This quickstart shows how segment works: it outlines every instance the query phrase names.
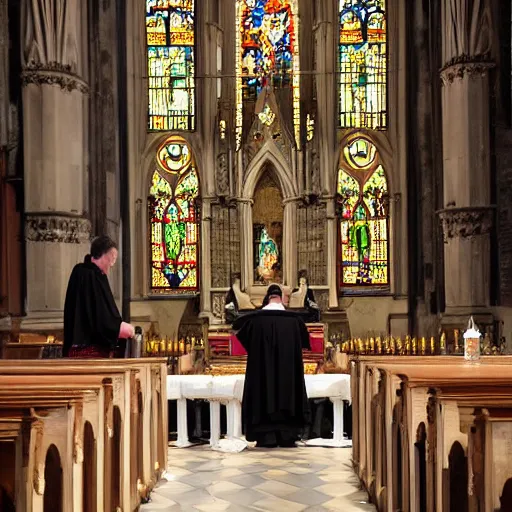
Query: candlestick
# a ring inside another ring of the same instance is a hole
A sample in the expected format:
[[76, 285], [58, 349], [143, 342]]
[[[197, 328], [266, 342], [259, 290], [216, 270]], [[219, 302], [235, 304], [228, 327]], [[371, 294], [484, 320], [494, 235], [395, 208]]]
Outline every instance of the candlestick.
[[394, 356], [396, 352], [396, 346], [394, 337], [391, 337], [390, 340], [390, 354]]
[[375, 341], [373, 337], [371, 337], [370, 340], [370, 353], [373, 355], [375, 352]]
[[402, 337], [398, 337], [396, 342], [396, 346], [398, 355], [402, 356], [403, 354], [403, 344], [401, 338]]
[[411, 349], [411, 339], [410, 335], [407, 335], [405, 341], [405, 355], [410, 355]]
[[412, 355], [416, 356], [417, 354], [417, 341], [416, 337], [413, 337], [412, 342]]
[[424, 356], [426, 355], [426, 338], [424, 337], [421, 338], [421, 343], [420, 347], [421, 355]]
[[380, 336], [376, 338], [376, 340], [377, 354], [380, 355], [382, 354], [382, 342]]
[[454, 329], [454, 350], [457, 355], [460, 351], [460, 337], [459, 339], [460, 333], [459, 329]]
[[441, 335], [440, 342], [440, 349], [441, 355], [446, 355], [446, 335], [444, 331], [443, 331]]
[[430, 340], [430, 347], [431, 355], [435, 355], [435, 338], [433, 335]]

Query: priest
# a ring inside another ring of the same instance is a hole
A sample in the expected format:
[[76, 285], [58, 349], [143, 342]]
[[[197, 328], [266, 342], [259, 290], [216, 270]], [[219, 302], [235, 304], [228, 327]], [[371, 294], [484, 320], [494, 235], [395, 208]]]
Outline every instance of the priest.
[[304, 429], [310, 422], [310, 413], [305, 386], [302, 348], [310, 348], [308, 331], [302, 319], [294, 313], [285, 310], [282, 300], [282, 289], [277, 285], [271, 285], [267, 292], [262, 310], [240, 318], [233, 324], [239, 340], [246, 350], [248, 355], [242, 407], [242, 418], [245, 435], [248, 441], [256, 441], [258, 447], [294, 447], [301, 436]]
[[107, 276], [108, 272], [116, 263], [118, 251], [115, 243], [109, 236], [101, 236], [92, 241], [90, 253], [85, 258], [84, 262], [76, 265], [71, 274], [68, 285], [64, 308], [64, 340], [63, 355], [68, 357], [83, 358], [98, 358], [111, 357], [119, 340], [134, 337], [134, 327], [127, 323], [123, 322], [112, 293]]

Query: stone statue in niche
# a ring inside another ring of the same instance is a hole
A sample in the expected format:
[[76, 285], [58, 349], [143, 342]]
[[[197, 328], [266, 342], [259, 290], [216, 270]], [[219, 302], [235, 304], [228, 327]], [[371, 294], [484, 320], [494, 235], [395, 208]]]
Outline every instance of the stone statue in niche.
[[320, 310], [318, 304], [316, 303], [313, 291], [308, 285], [307, 275], [306, 271], [301, 271], [299, 274], [299, 287], [293, 290], [290, 296], [289, 305], [289, 309], [296, 309], [305, 310], [308, 314], [303, 318], [308, 322], [318, 322], [320, 318]]

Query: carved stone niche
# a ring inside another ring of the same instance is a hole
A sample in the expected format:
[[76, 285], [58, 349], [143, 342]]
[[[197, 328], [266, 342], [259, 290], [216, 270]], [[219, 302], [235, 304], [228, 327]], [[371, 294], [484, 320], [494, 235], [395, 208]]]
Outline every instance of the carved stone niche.
[[225, 314], [224, 310], [225, 302], [225, 293], [212, 293], [212, 312], [215, 318], [224, 322], [225, 320]]
[[57, 214], [45, 214], [41, 213], [35, 214], [28, 213], [26, 216], [25, 231], [25, 241], [42, 242], [71, 243], [80, 244], [89, 242], [91, 237], [91, 224], [89, 220], [85, 218], [76, 216]]
[[490, 233], [494, 225], [495, 206], [477, 207], [452, 208], [441, 210], [437, 212], [442, 224], [444, 240], [446, 244], [451, 238], [461, 238], [470, 239], [479, 236], [485, 235]]

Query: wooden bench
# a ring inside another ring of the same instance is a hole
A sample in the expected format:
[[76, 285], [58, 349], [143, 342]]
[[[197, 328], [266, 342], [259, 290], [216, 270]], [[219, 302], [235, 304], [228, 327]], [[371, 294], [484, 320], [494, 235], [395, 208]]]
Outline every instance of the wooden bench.
[[[102, 381], [103, 387], [99, 405], [95, 407], [96, 415], [103, 418], [104, 428], [92, 428], [93, 438], [99, 455], [97, 466], [98, 491], [105, 493], [101, 510], [118, 507], [134, 510], [141, 501], [138, 490], [151, 489], [167, 466], [167, 433], [166, 360], [153, 358], [130, 360], [109, 359], [97, 360], [73, 360], [67, 359], [47, 361], [0, 361], [0, 375], [15, 379], [27, 379], [36, 375], [43, 379], [57, 379], [55, 394], [58, 394], [59, 385], [72, 389], [69, 384], [91, 376]], [[25, 406], [31, 406], [30, 397], [26, 397]], [[100, 445], [102, 434], [104, 438], [103, 452]], [[86, 414], [91, 405], [85, 405], [84, 410]], [[105, 451], [104, 464], [101, 459]], [[89, 423], [93, 427], [94, 421]]]
[[[480, 366], [466, 365], [462, 357], [386, 357], [364, 356], [353, 361], [352, 378], [354, 402], [357, 408], [354, 418], [354, 463], [356, 472], [380, 510], [419, 510], [419, 490], [416, 473], [418, 449], [431, 449], [433, 443], [432, 422], [434, 404], [443, 401], [451, 406], [452, 416], [446, 419], [453, 421], [453, 406], [464, 408], [464, 415], [471, 408], [499, 407], [502, 411], [510, 405], [512, 378], [512, 357], [494, 357], [484, 358]], [[446, 506], [446, 488], [440, 476], [443, 470], [438, 470], [434, 479], [431, 465], [427, 473], [427, 496], [432, 495], [432, 489], [436, 488], [435, 508], [429, 502], [427, 510], [445, 510], [439, 506], [443, 499]], [[431, 461], [439, 458], [439, 452], [424, 453]], [[438, 445], [451, 446], [449, 436], [442, 441], [436, 439]], [[438, 428], [436, 437], [447, 431]], [[446, 462], [446, 456], [438, 460]], [[487, 485], [485, 492], [490, 495]]]

